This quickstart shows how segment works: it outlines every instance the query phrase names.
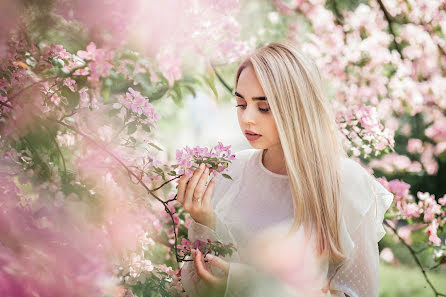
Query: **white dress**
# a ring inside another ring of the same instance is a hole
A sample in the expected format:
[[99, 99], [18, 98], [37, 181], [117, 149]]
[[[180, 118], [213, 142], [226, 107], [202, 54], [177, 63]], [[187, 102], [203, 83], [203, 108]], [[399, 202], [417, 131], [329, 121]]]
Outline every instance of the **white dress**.
[[[236, 157], [229, 166], [227, 172], [233, 179], [233, 181], [218, 175], [211, 199], [211, 204], [217, 216], [215, 231], [193, 220], [189, 228], [188, 238], [192, 243], [196, 240], [219, 240], [226, 243], [233, 242], [239, 250], [231, 256], [223, 257], [230, 265], [224, 297], [271, 296], [296, 296], [289, 293], [286, 285], [279, 282], [271, 282], [263, 286], [258, 286], [256, 291], [243, 285], [245, 281], [242, 276], [250, 276], [258, 279], [257, 284], [265, 284], [264, 277], [246, 261], [250, 252], [246, 247], [253, 236], [277, 224], [291, 224], [293, 216], [293, 204], [287, 175], [276, 174], [265, 168], [262, 163], [263, 149], [247, 149], [235, 153]], [[371, 175], [355, 161], [345, 158], [342, 163], [342, 184], [341, 189], [344, 208], [341, 212], [340, 238], [343, 251], [348, 258], [341, 264], [324, 261], [319, 262], [319, 272], [325, 279], [330, 280], [330, 291], [320, 296], [378, 297], [379, 287], [379, 262], [378, 241], [386, 234], [382, 224], [385, 213], [393, 201], [393, 195], [389, 192]], [[187, 262], [182, 266], [181, 281], [186, 292], [189, 297], [203, 296], [206, 285], [196, 272], [193, 262]], [[222, 275], [218, 268], [211, 267], [212, 272], [217, 275]]]

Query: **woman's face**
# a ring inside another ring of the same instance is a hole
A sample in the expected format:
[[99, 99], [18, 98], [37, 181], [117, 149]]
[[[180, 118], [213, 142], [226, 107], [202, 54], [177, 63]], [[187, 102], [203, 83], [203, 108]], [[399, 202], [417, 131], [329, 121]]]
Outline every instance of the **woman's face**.
[[[275, 121], [262, 88], [256, 77], [255, 72], [252, 66], [245, 67], [240, 74], [235, 92], [238, 111], [237, 112], [239, 124], [242, 132], [254, 148], [261, 149], [267, 149], [273, 146], [280, 145], [280, 141]], [[254, 133], [262, 135], [256, 139], [249, 139], [249, 135], [246, 134], [246, 130], [250, 130]]]

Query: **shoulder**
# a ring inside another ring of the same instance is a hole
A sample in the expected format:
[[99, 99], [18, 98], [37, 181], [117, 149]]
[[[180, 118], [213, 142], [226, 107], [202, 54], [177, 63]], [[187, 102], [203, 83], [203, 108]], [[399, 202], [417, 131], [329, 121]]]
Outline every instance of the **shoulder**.
[[253, 154], [259, 150], [255, 149], [245, 149], [234, 153], [235, 157], [235, 159], [231, 161], [231, 162], [228, 167], [228, 171], [231, 172], [235, 173], [241, 170], [246, 164], [250, 159]]
[[[376, 197], [383, 194], [388, 196], [389, 192], [376, 178], [376, 177], [365, 168], [361, 164], [354, 160], [349, 158], [343, 158], [341, 162], [341, 190], [344, 191], [344, 194], [351, 194], [353, 193], [357, 195], [361, 194], [360, 197], [354, 199], [355, 201], [370, 205]], [[350, 197], [353, 199], [352, 195], [346, 195]]]
[[[228, 182], [229, 183], [234, 180], [238, 180], [243, 174], [244, 168], [248, 161], [251, 157], [258, 149], [244, 149], [232, 154], [236, 157], [230, 161], [227, 168], [219, 174], [217, 175], [216, 180], [217, 185], [220, 184], [224, 184], [226, 187]], [[228, 175], [232, 178], [232, 180], [227, 178], [223, 176], [223, 174]]]
[[341, 161], [341, 169], [342, 177], [343, 181], [360, 181], [366, 177], [368, 173], [366, 169], [356, 161], [350, 158], [342, 158]]
[[247, 149], [241, 150], [237, 152], [234, 153], [234, 154], [236, 157], [235, 161], [236, 160], [240, 161], [238, 162], [248, 161], [253, 154], [258, 151], [260, 150], [256, 149], [250, 148], [252, 149]]

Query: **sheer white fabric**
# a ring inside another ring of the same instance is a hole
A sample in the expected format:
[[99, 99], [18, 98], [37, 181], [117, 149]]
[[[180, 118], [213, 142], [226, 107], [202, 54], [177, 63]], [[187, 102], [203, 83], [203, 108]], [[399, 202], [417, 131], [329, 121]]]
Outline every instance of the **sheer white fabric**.
[[[236, 159], [232, 161], [227, 172], [234, 180], [230, 180], [218, 175], [211, 199], [211, 204], [217, 216], [216, 231], [192, 220], [188, 236], [191, 242], [199, 239], [204, 241], [208, 239], [234, 243], [239, 251], [224, 258], [230, 266], [224, 297], [247, 296], [278, 296], [283, 297], [296, 296], [286, 284], [262, 273], [251, 266], [247, 260], [250, 252], [247, 248], [248, 244], [253, 237], [274, 225], [283, 224], [290, 226], [293, 216], [293, 204], [287, 175], [275, 174], [264, 167], [261, 160], [263, 149], [247, 149], [236, 153]], [[386, 234], [382, 224], [385, 213], [392, 203], [393, 197], [378, 181], [356, 162], [350, 159], [343, 159], [342, 164], [343, 179], [340, 206], [341, 213], [340, 230], [341, 245], [348, 258], [342, 263], [333, 263], [321, 260], [319, 272], [327, 281], [330, 291], [319, 296], [358, 297], [371, 297], [378, 296], [379, 284], [379, 266], [378, 241]], [[187, 262], [182, 266], [181, 281], [186, 292], [191, 297], [203, 297], [207, 287], [197, 274], [193, 262]], [[223, 275], [219, 269], [208, 266], [215, 275]]]

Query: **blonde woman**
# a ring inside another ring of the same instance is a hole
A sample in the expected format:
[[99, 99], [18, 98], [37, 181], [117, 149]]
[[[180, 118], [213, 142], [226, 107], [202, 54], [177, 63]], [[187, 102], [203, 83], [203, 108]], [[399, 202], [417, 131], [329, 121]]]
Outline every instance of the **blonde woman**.
[[[193, 251], [193, 262], [186, 262], [182, 269], [182, 285], [189, 296], [211, 296], [209, 289], [218, 289], [223, 296], [330, 296], [371, 297], [378, 296], [379, 282], [379, 263], [378, 242], [384, 235], [383, 218], [393, 199], [393, 195], [378, 183], [375, 178], [357, 163], [346, 156], [329, 103], [324, 93], [319, 72], [314, 62], [300, 52], [296, 45], [288, 41], [270, 43], [250, 53], [240, 65], [235, 78], [235, 91], [238, 119], [241, 130], [253, 148], [238, 152], [228, 169], [233, 181], [220, 176], [208, 184], [209, 170], [202, 168], [196, 170], [190, 179], [185, 174], [179, 181], [177, 199], [190, 214], [193, 220], [189, 230], [189, 240], [217, 240], [234, 243], [238, 249], [232, 256], [218, 257], [207, 255], [205, 261], [201, 252]], [[302, 273], [294, 278], [290, 276], [304, 268], [301, 260], [293, 269], [293, 260], [301, 254], [314, 255], [312, 281], [302, 282]], [[269, 282], [266, 274], [254, 264], [253, 258], [265, 261], [279, 269], [286, 266], [287, 280], [281, 282], [280, 276]], [[289, 238], [296, 238], [294, 242], [308, 245], [307, 249], [295, 246], [300, 253], [288, 255], [279, 245], [289, 244]], [[273, 241], [258, 240], [266, 232], [279, 236]], [[274, 245], [277, 255], [268, 248], [268, 244]], [[303, 289], [305, 285], [312, 287], [310, 291]]]

